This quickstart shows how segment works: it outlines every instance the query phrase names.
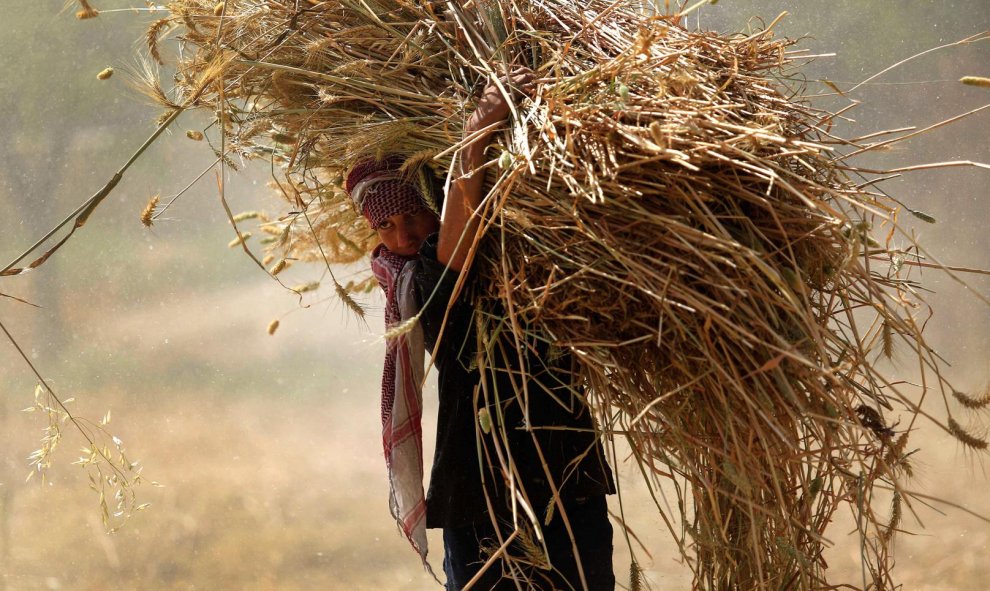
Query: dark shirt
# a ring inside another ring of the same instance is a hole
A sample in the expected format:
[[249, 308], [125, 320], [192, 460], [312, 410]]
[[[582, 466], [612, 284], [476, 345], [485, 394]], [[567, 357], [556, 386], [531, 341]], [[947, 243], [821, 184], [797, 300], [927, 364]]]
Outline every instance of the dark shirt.
[[[563, 500], [613, 493], [614, 484], [600, 444], [596, 439], [589, 408], [580, 398], [582, 390], [573, 384], [572, 359], [566, 351], [554, 350], [547, 341], [531, 335], [518, 349], [509, 329], [498, 331], [486, 345], [490, 366], [480, 371], [477, 366], [476, 322], [500, 322], [504, 316], [495, 304], [485, 314], [470, 305], [472, 275], [447, 315], [448, 304], [459, 274], [448, 270], [436, 258], [436, 233], [422, 245], [414, 281], [426, 346], [431, 351], [438, 374], [439, 406], [436, 445], [427, 502], [427, 526], [431, 528], [458, 527], [490, 519], [486, 495], [501, 518], [509, 516], [505, 476], [498, 454], [511, 456], [517, 488], [522, 488], [541, 521], [552, 499], [554, 482]], [[486, 435], [479, 421], [479, 409], [487, 409], [491, 430]], [[524, 407], [528, 408], [528, 429]]]

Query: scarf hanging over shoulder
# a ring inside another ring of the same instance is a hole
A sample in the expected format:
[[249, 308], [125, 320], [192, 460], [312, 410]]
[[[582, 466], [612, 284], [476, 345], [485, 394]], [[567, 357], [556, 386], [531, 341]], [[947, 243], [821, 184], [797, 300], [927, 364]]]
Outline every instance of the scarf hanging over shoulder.
[[[427, 569], [432, 572], [426, 560], [427, 544], [425, 519], [426, 506], [423, 483], [422, 408], [422, 390], [424, 359], [424, 346], [422, 329], [417, 322], [412, 329], [388, 339], [382, 379], [381, 415], [383, 430], [383, 444], [390, 487], [390, 510], [399, 527], [418, 553]], [[419, 313], [412, 286], [416, 259], [398, 256], [381, 245], [372, 254], [372, 269], [386, 296], [385, 318], [386, 330], [391, 329]]]

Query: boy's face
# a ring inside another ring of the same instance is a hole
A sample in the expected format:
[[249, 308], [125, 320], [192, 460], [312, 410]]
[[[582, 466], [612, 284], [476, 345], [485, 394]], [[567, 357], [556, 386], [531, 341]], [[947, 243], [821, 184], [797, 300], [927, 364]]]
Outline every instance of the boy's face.
[[387, 218], [376, 229], [382, 242], [391, 252], [401, 256], [412, 256], [417, 254], [421, 245], [428, 236], [439, 230], [439, 221], [436, 215], [430, 210], [424, 207], [413, 212], [395, 215]]

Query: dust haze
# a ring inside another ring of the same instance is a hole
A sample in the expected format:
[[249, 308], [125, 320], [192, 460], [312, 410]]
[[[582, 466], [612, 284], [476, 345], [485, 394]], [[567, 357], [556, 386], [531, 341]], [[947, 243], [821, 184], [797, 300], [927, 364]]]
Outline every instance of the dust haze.
[[[211, 173], [175, 202], [150, 230], [138, 218], [151, 195], [174, 196], [215, 159], [208, 148], [185, 137], [186, 129], [202, 129], [205, 121], [189, 115], [149, 151], [83, 229], [42, 268], [0, 282], [0, 291], [43, 306], [37, 309], [0, 297], [0, 318], [61, 398], [74, 397], [73, 412], [96, 420], [112, 409], [109, 428], [161, 487], [139, 486], [139, 502], [152, 504], [108, 537], [85, 471], [72, 464], [82, 443], [68, 427], [47, 484], [25, 478], [47, 422], [39, 414], [19, 412], [32, 404], [36, 378], [8, 341], [0, 344], [0, 590], [69, 589], [436, 589], [389, 516], [378, 407], [383, 319], [378, 294], [366, 298], [367, 321], [354, 318], [326, 289], [299, 298], [276, 284], [238, 249], [226, 248], [233, 237]], [[107, 11], [130, 4], [104, 0], [99, 18], [78, 22], [59, 0], [44, 0], [6, 14], [0, 42], [0, 256], [6, 264], [103, 185], [150, 133], [158, 111], [142, 103], [124, 79], [135, 66], [136, 43], [155, 14]], [[778, 29], [814, 57], [806, 69], [809, 93], [832, 92], [813, 80], [826, 77], [844, 89], [903, 59], [990, 29], [990, 6], [983, 0], [899, 2], [724, 0], [692, 17], [692, 23], [724, 31], [746, 30], [789, 10]], [[990, 76], [990, 42], [933, 50], [845, 96], [819, 99], [830, 108], [862, 100], [837, 130], [848, 138], [911, 125], [923, 127], [990, 103], [990, 90], [959, 85], [962, 75]], [[990, 170], [956, 168], [913, 173], [884, 183], [883, 189], [939, 220], [933, 225], [905, 220], [936, 259], [963, 267], [990, 269], [987, 205]], [[909, 590], [983, 590], [990, 539], [990, 524], [948, 503], [914, 504], [896, 546], [896, 573]], [[983, 391], [990, 382], [990, 307], [972, 294], [990, 294], [986, 276], [961, 275], [967, 286], [939, 272], [918, 274], [934, 310], [926, 332], [932, 346], [952, 364], [950, 379], [962, 390]], [[930, 424], [917, 423], [914, 489], [990, 517], [985, 461]], [[687, 589], [691, 581], [634, 469], [620, 460], [618, 471], [630, 523], [653, 558], [641, 566], [655, 589]], [[990, 112], [984, 112], [869, 157], [877, 167], [961, 160], [990, 162]], [[276, 209], [264, 167], [249, 167], [225, 180], [233, 211]], [[828, 559], [837, 579], [859, 580], [858, 550], [848, 528], [836, 523]], [[283, 273], [288, 285], [321, 279], [320, 267], [298, 265]], [[624, 539], [616, 534], [616, 571], [621, 582], [630, 567]], [[434, 423], [435, 397], [429, 389], [424, 427], [428, 437]], [[910, 381], [917, 369], [896, 363], [889, 370]], [[440, 539], [431, 537], [434, 566], [439, 569]], [[112, 65], [116, 75], [101, 82], [96, 74]], [[265, 329], [274, 318], [281, 326], [271, 337]], [[340, 269], [342, 279], [361, 270]]]

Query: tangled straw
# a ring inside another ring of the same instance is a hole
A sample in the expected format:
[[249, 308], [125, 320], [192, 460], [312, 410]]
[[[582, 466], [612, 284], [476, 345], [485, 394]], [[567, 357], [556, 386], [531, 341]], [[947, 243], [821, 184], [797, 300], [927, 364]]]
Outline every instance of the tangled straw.
[[[897, 346], [915, 353], [929, 392], [952, 394], [939, 358], [926, 346], [918, 319], [926, 309], [908, 272], [915, 260], [896, 224], [900, 204], [858, 177], [879, 178], [857, 168], [842, 155], [870, 148], [832, 135], [833, 114], [814, 108], [785, 74], [798, 66], [786, 40], [776, 40], [769, 29], [746, 36], [686, 30], [675, 16], [646, 15], [635, 3], [493, 0], [468, 5], [400, 0], [229, 0], [221, 5], [199, 0], [175, 0], [147, 35], [150, 56], [163, 62], [161, 40], [171, 34], [179, 40], [174, 89], [165, 90], [152, 70], [144, 87], [165, 109], [197, 108], [217, 113], [210, 130], [227, 149], [217, 157], [270, 158], [285, 174], [278, 187], [295, 213], [263, 224], [281, 258], [347, 263], [363, 258], [376, 240], [340, 187], [343, 174], [359, 159], [395, 153], [405, 156], [411, 183], [445, 177], [462, 141], [462, 125], [478, 91], [516, 65], [530, 66], [542, 79], [535, 96], [515, 101], [511, 124], [493, 146], [487, 172], [492, 183], [481, 212], [486, 230], [474, 262], [475, 272], [489, 279], [475, 296], [482, 344], [506, 334], [510, 347], [539, 338], [573, 354], [605, 441], [625, 438], [648, 485], [675, 484], [679, 515], [670, 516], [658, 505], [700, 589], [832, 589], [823, 555], [828, 524], [843, 505], [853, 510], [867, 575], [862, 588], [892, 589], [890, 539], [911, 496], [898, 482], [909, 469], [906, 432], [893, 429], [892, 414], [918, 415], [922, 399], [902, 389], [875, 366]], [[987, 443], [947, 415], [943, 425], [971, 448], [984, 449]], [[897, 506], [889, 513], [874, 506], [877, 490], [894, 489]], [[479, 367], [487, 364], [488, 347], [479, 346]], [[890, 231], [882, 243], [873, 237], [881, 227]]]

